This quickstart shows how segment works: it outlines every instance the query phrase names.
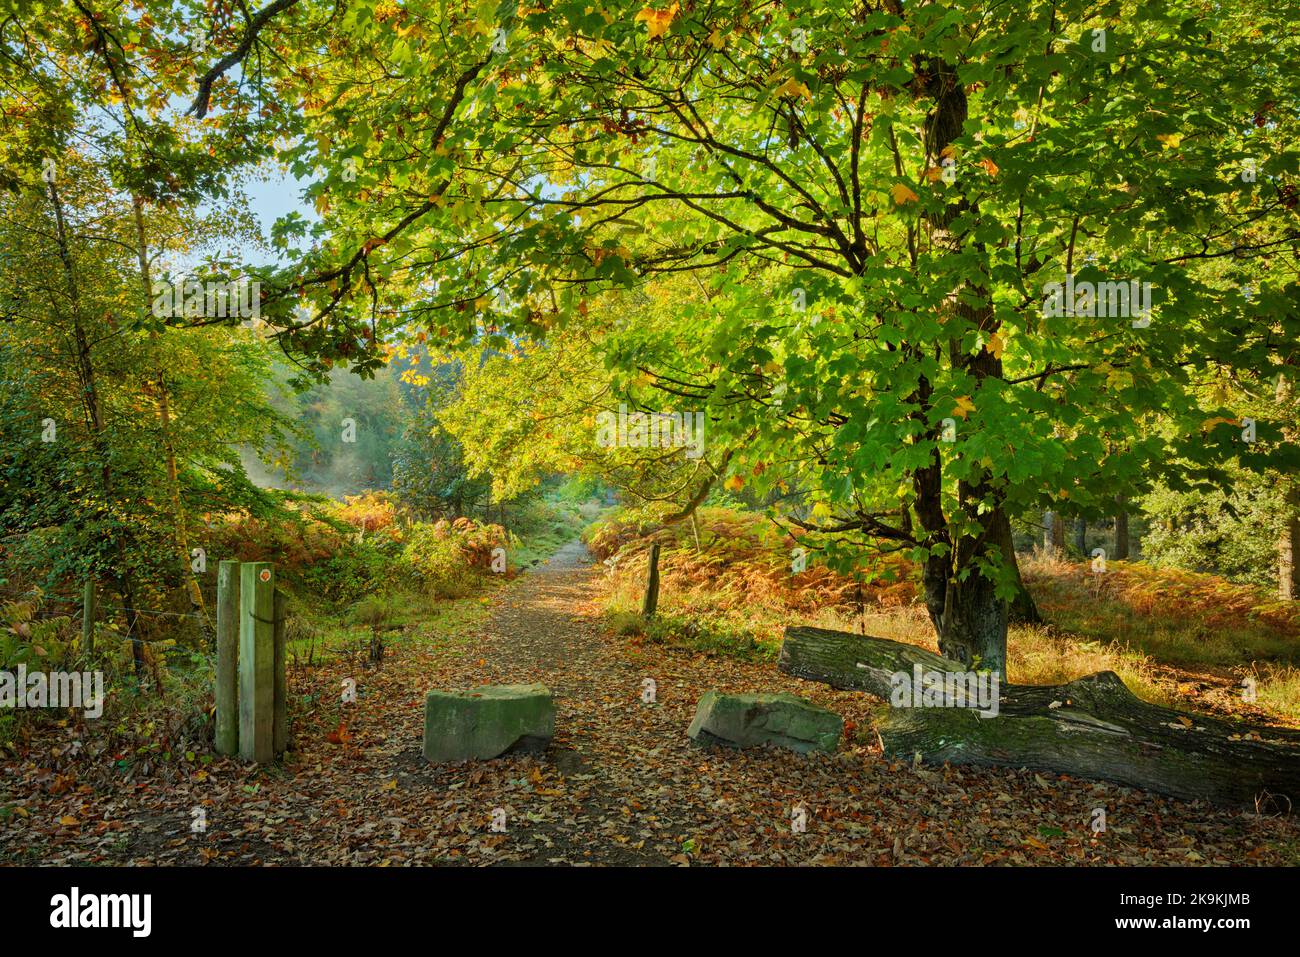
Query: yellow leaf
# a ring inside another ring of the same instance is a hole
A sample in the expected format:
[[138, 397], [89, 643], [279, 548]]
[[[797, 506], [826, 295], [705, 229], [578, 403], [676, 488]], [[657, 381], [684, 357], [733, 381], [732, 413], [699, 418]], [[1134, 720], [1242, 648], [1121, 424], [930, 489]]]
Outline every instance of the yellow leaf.
[[805, 98], [811, 98], [811, 93], [808, 87], [803, 83], [790, 77], [773, 91], [777, 96], [786, 97], [792, 97], [801, 96]]
[[396, 791], [398, 783], [397, 779], [394, 779], [384, 784], [382, 790], [385, 791]]
[[890, 191], [891, 196], [896, 204], [901, 206], [909, 202], [913, 202], [919, 200], [917, 194], [904, 184], [895, 184]]
[[970, 412], [975, 411], [975, 406], [968, 396], [962, 396], [957, 398], [953, 414], [959, 418], [966, 419]]
[[1001, 358], [1004, 351], [1005, 345], [998, 332], [993, 332], [984, 346], [995, 358]]
[[738, 475], [733, 475], [726, 480], [724, 485], [727, 490], [734, 492], [740, 491], [744, 484], [744, 479]]
[[710, 35], [707, 42], [716, 50], [720, 50], [724, 48], [726, 44], [726, 36], [722, 33], [720, 29], [715, 29]]
[[1157, 140], [1161, 142], [1165, 150], [1177, 148], [1181, 144], [1182, 134], [1172, 133], [1170, 134], [1161, 134], [1157, 135]]
[[70, 826], [79, 826], [80, 822], [75, 817], [69, 816], [64, 816], [59, 819], [59, 825]]
[[987, 157], [985, 157], [979, 160], [979, 163], [985, 170], [990, 177], [994, 177], [999, 173], [999, 168], [992, 160]]
[[924, 175], [928, 183], [933, 183], [940, 181], [943, 175], [943, 171], [942, 167], [932, 166], [927, 168]]
[[646, 22], [648, 39], [655, 39], [664, 36], [668, 31], [679, 9], [679, 3], [674, 3], [665, 10], [656, 10], [647, 6], [636, 14], [635, 22]]

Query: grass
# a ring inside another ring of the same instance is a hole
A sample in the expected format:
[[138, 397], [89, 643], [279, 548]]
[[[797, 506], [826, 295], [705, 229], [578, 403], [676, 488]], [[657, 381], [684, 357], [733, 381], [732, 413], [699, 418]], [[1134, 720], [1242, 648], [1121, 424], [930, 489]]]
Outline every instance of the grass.
[[[1101, 670], [1115, 671], [1140, 698], [1165, 706], [1242, 716], [1243, 679], [1254, 679], [1255, 700], [1245, 709], [1251, 721], [1263, 717], [1300, 726], [1300, 602], [1281, 606], [1259, 590], [1214, 576], [1126, 562], [1110, 562], [1104, 575], [1092, 574], [1090, 564], [1031, 555], [1021, 558], [1022, 572], [1048, 624], [1010, 627], [1008, 638], [1008, 673], [1011, 681], [1027, 684], [1061, 684]], [[616, 516], [588, 531], [594, 552], [612, 563], [602, 600], [612, 630], [641, 642], [665, 644], [747, 660], [774, 661], [786, 625], [801, 624], [870, 634], [937, 650], [934, 632], [909, 569], [890, 567], [897, 580], [868, 582], [859, 593], [856, 581], [815, 567], [793, 575], [787, 561], [792, 541], [776, 535], [760, 516], [723, 509], [704, 509], [700, 515], [703, 548], [696, 550], [689, 524], [666, 529], [637, 527]], [[650, 540], [662, 544], [660, 605], [655, 619], [645, 623], [639, 615]]]
[[396, 589], [366, 597], [341, 613], [311, 613], [298, 603], [291, 604], [286, 637], [287, 657], [291, 667], [313, 666], [338, 658], [364, 654], [370, 641], [372, 622], [383, 629], [383, 640], [386, 646], [400, 645], [409, 641], [445, 640], [471, 630], [486, 617], [490, 592], [502, 584], [499, 580], [485, 578], [480, 590], [474, 594], [451, 599], [434, 599], [410, 589]]
[[[395, 584], [384, 590], [364, 597], [342, 609], [321, 608], [310, 595], [297, 595], [291, 600], [287, 639], [288, 655], [291, 666], [311, 665], [342, 656], [365, 655], [373, 628], [380, 629], [385, 646], [398, 646], [407, 641], [448, 640], [458, 634], [468, 632], [486, 616], [486, 606], [492, 592], [503, 584], [502, 577], [486, 573], [462, 575], [463, 588], [444, 595], [404, 584]], [[525, 569], [533, 561], [548, 557], [563, 545], [576, 539], [583, 528], [603, 511], [594, 503], [542, 500], [519, 516], [518, 530], [508, 555], [512, 570]]]
[[563, 546], [579, 538], [585, 528], [607, 511], [606, 507], [595, 501], [579, 503], [565, 500], [547, 500], [537, 503], [519, 530], [518, 542], [511, 550], [510, 560], [512, 565], [522, 569], [547, 558]]
[[1090, 574], [1088, 565], [1054, 561], [1035, 554], [1022, 562], [1023, 574], [1040, 607], [1061, 629], [1099, 641], [1129, 646], [1166, 664], [1190, 668], [1233, 668], [1244, 660], [1300, 664], [1300, 630], [1280, 616], [1259, 614], [1272, 608], [1265, 596], [1249, 586], [1234, 585], [1214, 576], [1119, 562], [1109, 562], [1105, 576]]

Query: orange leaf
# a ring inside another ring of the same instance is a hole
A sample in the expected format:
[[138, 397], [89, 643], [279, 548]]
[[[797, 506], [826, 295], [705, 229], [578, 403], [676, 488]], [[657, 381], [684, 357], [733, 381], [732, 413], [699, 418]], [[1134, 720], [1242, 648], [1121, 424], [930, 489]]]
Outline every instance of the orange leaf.
[[635, 15], [634, 22], [645, 22], [647, 27], [647, 35], [649, 39], [655, 39], [664, 36], [668, 31], [679, 9], [679, 3], [674, 3], [665, 10], [656, 10], [646, 6]]
[[896, 205], [904, 205], [909, 202], [913, 202], [919, 199], [918, 195], [906, 185], [900, 183], [891, 188], [890, 193]]
[[798, 97], [811, 98], [811, 93], [808, 87], [804, 83], [797, 81], [792, 76], [774, 90], [775, 95], [783, 97]]

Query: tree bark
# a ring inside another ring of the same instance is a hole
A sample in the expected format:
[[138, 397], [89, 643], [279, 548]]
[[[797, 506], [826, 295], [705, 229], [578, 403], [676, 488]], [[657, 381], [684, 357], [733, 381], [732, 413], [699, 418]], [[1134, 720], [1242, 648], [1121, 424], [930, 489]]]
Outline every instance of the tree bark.
[[[111, 509], [116, 500], [115, 481], [106, 440], [99, 391], [90, 342], [82, 321], [80, 291], [60, 195], [54, 182], [49, 182], [49, 195], [55, 219], [55, 234], [69, 297], [69, 309], [75, 346], [75, 365], [88, 432], [100, 464], [100, 477], [105, 504]], [[127, 632], [131, 642], [136, 681], [143, 680], [145, 668], [144, 647], [139, 635], [139, 616], [136, 608], [134, 579], [129, 558], [132, 549], [129, 530], [117, 526], [110, 534], [110, 543], [116, 557], [115, 581], [127, 620]]]
[[651, 545], [648, 562], [648, 577], [643, 602], [642, 614], [644, 618], [648, 619], [653, 617], [657, 609], [660, 579], [659, 570], [660, 544], [656, 542]]
[[[949, 546], [937, 555], [932, 551], [923, 571], [926, 606], [938, 633], [940, 647], [953, 659], [1003, 673], [1005, 669], [1008, 603], [997, 597], [994, 582], [983, 574], [1004, 522], [1002, 491], [994, 484], [988, 468], [957, 482], [958, 505], [972, 528], [954, 541], [943, 507], [942, 460], [936, 448], [929, 464], [913, 474], [915, 510], [928, 547]], [[918, 93], [933, 98], [935, 106], [926, 120], [924, 132], [926, 153], [935, 163], [961, 134], [968, 115], [966, 89], [952, 64], [935, 58], [918, 74]], [[950, 230], [963, 214], [979, 220], [979, 208], [959, 192], [940, 212], [925, 217], [932, 242], [955, 253], [974, 252], [988, 256], [982, 244]], [[952, 305], [953, 312], [971, 327], [990, 337], [1000, 328], [984, 275], [967, 278]], [[949, 362], [975, 380], [972, 394], [978, 395], [982, 382], [1004, 378], [1000, 353], [985, 348], [971, 355], [955, 340], [949, 344]], [[933, 385], [923, 375], [912, 398], [928, 413], [933, 399]]]
[[1130, 556], [1130, 544], [1128, 518], [1125, 501], [1122, 496], [1118, 500], [1119, 506], [1114, 515], [1115, 530], [1114, 559], [1119, 560], [1127, 560]]
[[[203, 610], [203, 600], [198, 581], [190, 569], [190, 556], [187, 537], [187, 521], [181, 498], [171, 426], [170, 394], [156, 349], [153, 356], [155, 382], [158, 396], [159, 435], [164, 456], [169, 495], [175, 524], [175, 539], [179, 557], [179, 572], [193, 608]], [[152, 283], [143, 213], [143, 199], [137, 195], [132, 197], [137, 244], [137, 256], [142, 287], [144, 310], [149, 311], [152, 300]], [[159, 338], [158, 333], [150, 331], [150, 341], [156, 348]]]
[[1010, 522], [1005, 513], [1001, 513], [992, 530], [993, 543], [998, 546], [1004, 559], [1009, 563], [1014, 576], [1017, 593], [1008, 605], [1008, 622], [1016, 624], [1041, 624], [1043, 620], [1034, 600], [1023, 580], [1019, 569]]
[[1076, 519], [1075, 532], [1075, 545], [1080, 554], [1086, 558], [1088, 554], [1086, 538], [1087, 528], [1087, 524], [1084, 518], [1080, 517]]
[[[1289, 601], [1300, 599], [1300, 570], [1297, 566], [1300, 555], [1300, 480], [1293, 475], [1282, 477], [1285, 484], [1283, 522], [1278, 544], [1278, 592], [1280, 600]], [[1293, 394], [1292, 380], [1286, 375], [1278, 375], [1274, 398], [1285, 416]], [[1298, 437], [1296, 428], [1288, 427], [1283, 429], [1283, 437], [1287, 442], [1294, 443]]]
[[[887, 755], [929, 762], [1036, 769], [1133, 786], [1188, 799], [1199, 799], [1231, 805], [1285, 810], [1300, 803], [1300, 731], [1244, 725], [1164, 708], [1136, 698], [1115, 674], [1107, 670], [1056, 687], [1001, 684], [996, 716], [984, 717], [972, 706], [892, 707], [877, 727]], [[889, 701], [897, 673], [912, 677], [917, 664], [926, 672], [961, 673], [963, 666], [913, 645], [817, 628], [787, 627], [778, 665], [784, 673], [848, 690], [862, 690]]]
[[1285, 500], [1285, 510], [1279, 544], [1278, 578], [1280, 600], [1290, 601], [1300, 599], [1300, 566], [1296, 563], [1300, 556], [1300, 481], [1290, 478]]

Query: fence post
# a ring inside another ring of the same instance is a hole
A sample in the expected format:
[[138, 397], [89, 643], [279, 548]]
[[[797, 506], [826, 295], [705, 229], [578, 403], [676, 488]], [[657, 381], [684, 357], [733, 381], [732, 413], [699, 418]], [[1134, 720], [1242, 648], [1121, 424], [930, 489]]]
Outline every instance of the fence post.
[[96, 595], [94, 578], [90, 578], [85, 583], [83, 593], [82, 650], [83, 654], [94, 653], [94, 625], [96, 613]]
[[656, 542], [651, 544], [648, 569], [648, 576], [642, 612], [644, 618], [651, 618], [656, 612], [659, 589], [659, 566], [660, 544]]
[[242, 759], [269, 764], [274, 758], [273, 721], [274, 697], [274, 571], [272, 563], [242, 563], [240, 570], [239, 729], [239, 750]]
[[215, 733], [215, 749], [218, 754], [232, 756], [239, 752], [238, 659], [239, 646], [240, 562], [232, 560], [222, 560], [219, 565], [217, 580], [216, 634], [216, 679], [215, 694], [216, 710]]
[[288, 718], [285, 621], [287, 613], [287, 597], [283, 591], [276, 589], [274, 601], [274, 659], [273, 748], [276, 755], [282, 755], [288, 746]]

